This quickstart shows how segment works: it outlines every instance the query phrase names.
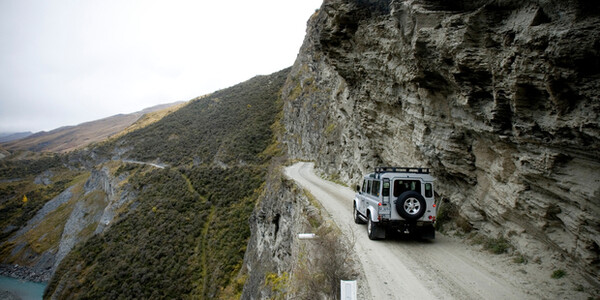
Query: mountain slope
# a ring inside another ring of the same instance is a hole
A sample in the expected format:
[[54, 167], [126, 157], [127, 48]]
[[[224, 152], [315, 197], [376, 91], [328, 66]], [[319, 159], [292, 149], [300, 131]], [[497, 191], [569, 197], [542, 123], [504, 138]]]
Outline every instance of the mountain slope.
[[[266, 76], [259, 76], [235, 86], [192, 101], [184, 107], [149, 125], [80, 152], [74, 152], [71, 156], [90, 156], [99, 162], [93, 169], [106, 169], [109, 178], [118, 179], [109, 186], [127, 190], [128, 195], [135, 194], [117, 209], [114, 217], [101, 232], [76, 246], [63, 260], [49, 284], [45, 297], [87, 298], [91, 297], [198, 298], [232, 297], [241, 292], [243, 277], [240, 282], [233, 279], [240, 271], [247, 242], [250, 235], [248, 220], [262, 189], [270, 154], [264, 150], [273, 142], [272, 125], [281, 109], [278, 96], [289, 69]], [[165, 169], [126, 161], [155, 162], [168, 165]]]
[[93, 121], [83, 123], [78, 125], [61, 127], [48, 132], [39, 132], [17, 140], [7, 142], [2, 144], [5, 149], [13, 151], [18, 150], [61, 152], [68, 152], [91, 143], [101, 141], [115, 134], [120, 132], [135, 122], [145, 114], [167, 109], [180, 103], [181, 102], [159, 105], [148, 108], [141, 111], [129, 114], [121, 114]]
[[0, 143], [10, 142], [11, 141], [25, 138], [29, 136], [34, 133], [28, 131], [28, 132], [8, 133], [5, 134], [5, 133], [0, 134]]
[[192, 102], [185, 107], [165, 117], [160, 121], [130, 133], [101, 147], [98, 151], [110, 152], [117, 148], [127, 150], [119, 155], [132, 160], [162, 162], [171, 165], [208, 165], [214, 162], [230, 165], [241, 165], [259, 161], [258, 155], [271, 141], [271, 131], [269, 127], [274, 121], [274, 116], [278, 111], [271, 101], [271, 96], [279, 94], [281, 75], [270, 75], [276, 79], [260, 76], [226, 89], [218, 91]]

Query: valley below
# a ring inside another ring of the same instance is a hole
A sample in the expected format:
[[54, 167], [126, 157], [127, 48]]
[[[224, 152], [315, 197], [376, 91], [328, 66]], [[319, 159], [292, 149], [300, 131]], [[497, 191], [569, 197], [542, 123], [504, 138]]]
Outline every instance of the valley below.
[[46, 284], [42, 283], [33, 282], [25, 281], [11, 277], [0, 276], [0, 299], [7, 300], [28, 300], [41, 299], [43, 295]]

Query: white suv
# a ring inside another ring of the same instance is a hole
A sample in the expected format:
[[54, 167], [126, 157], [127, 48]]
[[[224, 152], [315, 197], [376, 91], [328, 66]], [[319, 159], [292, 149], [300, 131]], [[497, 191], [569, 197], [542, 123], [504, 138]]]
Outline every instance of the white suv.
[[387, 230], [394, 230], [430, 239], [435, 239], [435, 232], [434, 225], [436, 217], [436, 207], [434, 199], [433, 179], [428, 168], [386, 167], [376, 167], [375, 172], [364, 176], [362, 187], [356, 186], [357, 192], [354, 201], [354, 221], [358, 224], [368, 223], [367, 230], [369, 238], [373, 239], [385, 238]]

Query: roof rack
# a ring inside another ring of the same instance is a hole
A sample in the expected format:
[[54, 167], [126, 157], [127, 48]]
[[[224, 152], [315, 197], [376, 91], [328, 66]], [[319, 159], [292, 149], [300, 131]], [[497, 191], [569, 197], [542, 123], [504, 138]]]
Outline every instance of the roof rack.
[[400, 172], [405, 173], [430, 174], [430, 168], [416, 167], [376, 167], [375, 169], [375, 173]]

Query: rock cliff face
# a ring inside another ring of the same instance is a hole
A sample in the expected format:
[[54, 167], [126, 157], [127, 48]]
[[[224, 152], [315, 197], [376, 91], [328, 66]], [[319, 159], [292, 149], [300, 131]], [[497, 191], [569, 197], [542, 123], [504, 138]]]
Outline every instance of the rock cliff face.
[[354, 185], [363, 174], [379, 165], [428, 166], [433, 168], [437, 183], [437, 200], [458, 206], [460, 216], [468, 221], [468, 226], [493, 237], [504, 236], [519, 251], [532, 259], [568, 259], [589, 272], [591, 281], [600, 279], [600, 128], [600, 12], [597, 6], [580, 1], [401, 1], [325, 0], [320, 10], [311, 17], [303, 46], [283, 89], [285, 139], [291, 157], [314, 160], [322, 170]]
[[279, 171], [274, 171], [268, 180], [264, 191], [250, 219], [251, 236], [244, 259], [244, 265], [248, 274], [248, 278], [245, 283], [242, 296], [243, 299], [268, 299], [275, 298], [276, 294], [265, 282], [266, 278], [270, 273], [280, 276], [292, 269], [297, 257], [298, 245], [297, 234], [302, 232], [307, 225], [306, 216], [316, 212], [310, 209], [308, 200], [297, 186], [285, 179]]

